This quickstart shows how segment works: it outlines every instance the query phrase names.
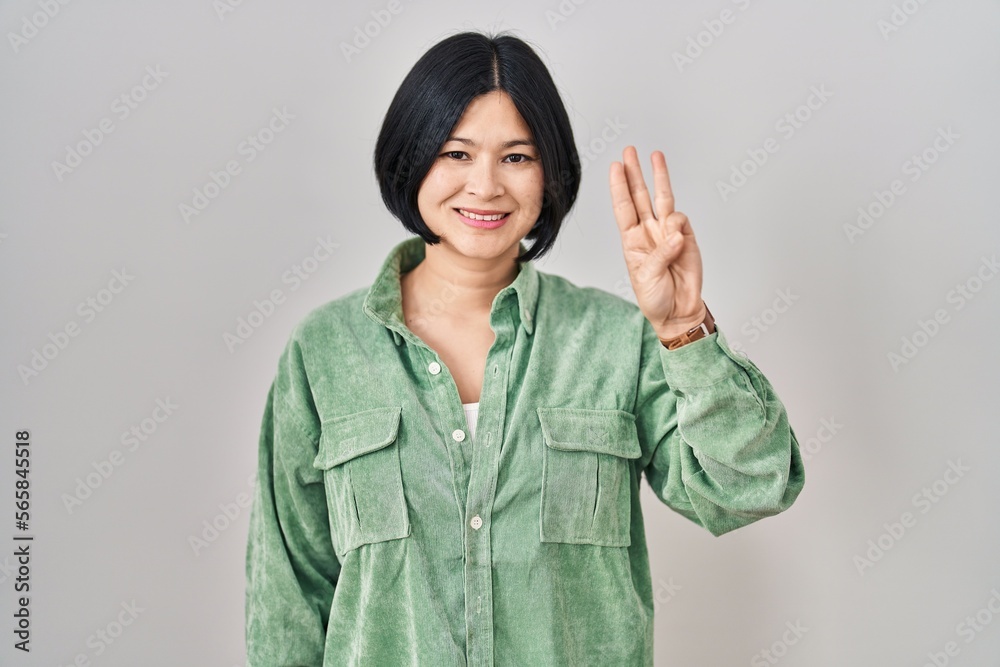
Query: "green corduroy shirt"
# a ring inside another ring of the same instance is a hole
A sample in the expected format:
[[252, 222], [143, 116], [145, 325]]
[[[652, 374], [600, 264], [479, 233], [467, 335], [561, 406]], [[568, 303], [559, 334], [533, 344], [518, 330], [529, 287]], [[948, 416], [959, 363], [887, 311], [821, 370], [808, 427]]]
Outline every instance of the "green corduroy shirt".
[[424, 240], [414, 236], [393, 248], [372, 284], [315, 308], [293, 328], [266, 399], [259, 440], [257, 477], [246, 554], [246, 637], [249, 667], [319, 666], [652, 666], [654, 597], [638, 486], [643, 475], [661, 502], [717, 536], [788, 509], [804, 486], [803, 462], [783, 405], [768, 380], [752, 362], [729, 348], [722, 330], [675, 350], [667, 350], [635, 303], [596, 288], [583, 287], [524, 262], [515, 280], [494, 297], [489, 318], [496, 338], [487, 355], [474, 442], [470, 436], [456, 383], [441, 358], [404, 324], [399, 277], [424, 259]]

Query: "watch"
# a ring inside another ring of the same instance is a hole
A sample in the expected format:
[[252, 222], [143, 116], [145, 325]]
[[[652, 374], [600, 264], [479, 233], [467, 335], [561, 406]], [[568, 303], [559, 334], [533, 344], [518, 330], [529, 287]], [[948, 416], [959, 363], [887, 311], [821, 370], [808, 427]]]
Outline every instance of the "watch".
[[714, 319], [706, 303], [706, 315], [703, 321], [697, 326], [675, 337], [668, 339], [660, 339], [661, 343], [668, 349], [673, 350], [687, 344], [703, 338], [715, 332]]

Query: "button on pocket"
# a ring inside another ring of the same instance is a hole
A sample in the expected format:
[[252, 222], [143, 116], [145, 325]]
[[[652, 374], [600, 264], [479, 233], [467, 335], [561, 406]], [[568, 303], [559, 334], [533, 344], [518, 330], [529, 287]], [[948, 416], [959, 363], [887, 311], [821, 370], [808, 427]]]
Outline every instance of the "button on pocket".
[[401, 406], [375, 408], [332, 419], [323, 423], [318, 451], [312, 467], [323, 470], [334, 550], [339, 557], [362, 545], [410, 536], [411, 529], [403, 488], [397, 438], [401, 412]]
[[630, 545], [631, 495], [631, 460], [642, 456], [633, 414], [619, 410], [541, 407], [537, 409], [544, 441], [540, 512], [540, 538], [542, 542], [587, 543], [596, 545], [625, 547]]

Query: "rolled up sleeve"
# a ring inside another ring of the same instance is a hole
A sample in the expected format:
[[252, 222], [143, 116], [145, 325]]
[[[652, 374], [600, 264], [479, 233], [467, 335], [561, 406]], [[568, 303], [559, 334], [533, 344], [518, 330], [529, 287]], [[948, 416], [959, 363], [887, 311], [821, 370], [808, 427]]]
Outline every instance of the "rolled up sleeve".
[[650, 323], [644, 320], [639, 386], [637, 391], [636, 424], [644, 456], [641, 460], [647, 481], [658, 498], [666, 505], [717, 536], [788, 509], [804, 487], [804, 470], [799, 448], [784, 407], [768, 380], [750, 360], [731, 350], [720, 327], [713, 334], [671, 351], [662, 345]]
[[328, 619], [340, 567], [332, 547], [323, 475], [311, 465], [317, 454], [319, 425], [302, 362], [301, 350], [292, 338], [283, 352], [276, 375], [268, 392], [259, 438], [257, 479], [251, 511], [246, 557], [245, 629], [248, 667], [322, 666]]

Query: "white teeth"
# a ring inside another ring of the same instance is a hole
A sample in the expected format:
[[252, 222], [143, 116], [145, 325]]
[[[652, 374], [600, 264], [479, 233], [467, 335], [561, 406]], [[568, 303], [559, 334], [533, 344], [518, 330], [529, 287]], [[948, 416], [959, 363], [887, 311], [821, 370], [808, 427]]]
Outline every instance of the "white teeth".
[[503, 218], [508, 214], [482, 215], [472, 213], [463, 209], [458, 209], [462, 215], [471, 219], [482, 221], [495, 221]]

